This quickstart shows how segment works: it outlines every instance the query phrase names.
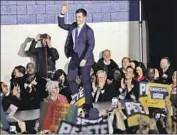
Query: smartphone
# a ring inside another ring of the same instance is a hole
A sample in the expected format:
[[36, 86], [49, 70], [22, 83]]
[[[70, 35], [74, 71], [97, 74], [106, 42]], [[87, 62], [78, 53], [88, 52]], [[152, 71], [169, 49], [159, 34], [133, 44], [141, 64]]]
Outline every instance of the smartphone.
[[112, 106], [113, 108], [117, 108], [118, 106], [118, 98], [117, 97], [113, 97], [112, 100]]

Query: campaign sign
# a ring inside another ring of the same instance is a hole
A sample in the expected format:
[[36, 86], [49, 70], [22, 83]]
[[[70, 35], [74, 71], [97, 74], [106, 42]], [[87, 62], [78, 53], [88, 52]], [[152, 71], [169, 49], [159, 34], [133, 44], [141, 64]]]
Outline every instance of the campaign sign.
[[73, 124], [73, 123], [66, 121], [62, 120], [58, 130], [58, 134], [109, 134], [109, 132], [108, 123], [106, 122], [102, 122], [98, 124], [93, 124], [83, 125], [85, 126], [81, 125]]
[[146, 106], [147, 107], [161, 108], [165, 108], [166, 104], [165, 106], [165, 100], [169, 100], [170, 94], [172, 89], [171, 86], [157, 83], [150, 83], [144, 82], [140, 82], [140, 85], [139, 100], [144, 107]]
[[140, 82], [139, 85], [139, 95], [140, 93], [139, 97], [147, 97], [148, 95], [148, 82]]
[[145, 117], [146, 113], [143, 107], [140, 102], [130, 101], [125, 101], [124, 104], [125, 104], [126, 114], [128, 122], [128, 125], [129, 127], [139, 125], [138, 118], [142, 115], [144, 115]]
[[79, 91], [79, 92], [72, 96], [72, 99], [71, 104], [73, 105], [77, 105], [75, 106], [81, 107], [84, 103], [85, 105], [85, 99], [84, 88], [81, 88]]
[[103, 121], [103, 117], [99, 117], [98, 119], [92, 120], [87, 119], [79, 117], [77, 117], [77, 123], [75, 124], [81, 125], [85, 125], [92, 124], [101, 123]]
[[169, 100], [170, 94], [172, 89], [171, 86], [162, 84], [154, 83], [149, 83], [148, 86], [148, 98], [147, 105], [148, 107], [161, 108], [165, 108], [166, 106], [166, 105], [165, 101], [168, 100]]

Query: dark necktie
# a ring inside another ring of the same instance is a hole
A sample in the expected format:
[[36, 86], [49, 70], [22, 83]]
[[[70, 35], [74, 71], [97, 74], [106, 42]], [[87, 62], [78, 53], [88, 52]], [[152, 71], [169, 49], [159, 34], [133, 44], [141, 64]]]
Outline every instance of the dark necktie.
[[76, 52], [77, 54], [78, 50], [78, 29], [79, 27], [77, 25], [75, 32], [75, 43], [74, 52]]

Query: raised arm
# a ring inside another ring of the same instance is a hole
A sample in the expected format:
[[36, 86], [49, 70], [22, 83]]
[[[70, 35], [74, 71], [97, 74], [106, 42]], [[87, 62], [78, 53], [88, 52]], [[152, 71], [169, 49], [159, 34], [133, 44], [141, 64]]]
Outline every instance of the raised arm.
[[69, 31], [70, 25], [71, 24], [65, 24], [64, 20], [64, 16], [65, 14], [68, 10], [68, 6], [69, 5], [65, 4], [62, 6], [61, 13], [58, 17], [58, 26], [61, 27], [61, 28], [66, 30]]
[[28, 51], [30, 52], [27, 52], [35, 55], [37, 54], [37, 50], [39, 49], [35, 48], [38, 40], [40, 40], [40, 34], [38, 34], [35, 40], [34, 38], [33, 40]]

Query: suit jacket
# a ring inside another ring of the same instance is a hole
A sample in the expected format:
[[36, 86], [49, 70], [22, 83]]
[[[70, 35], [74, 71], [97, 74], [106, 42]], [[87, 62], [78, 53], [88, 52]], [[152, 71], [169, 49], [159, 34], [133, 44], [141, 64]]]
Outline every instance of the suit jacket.
[[108, 65], [105, 65], [104, 63], [104, 59], [103, 58], [99, 59], [97, 63], [95, 63], [93, 68], [96, 73], [98, 70], [103, 70], [107, 72], [108, 77], [106, 78], [111, 79], [113, 79], [113, 76], [111, 74], [112, 70], [116, 68], [120, 68], [119, 67], [113, 59], [109, 60], [112, 62]]
[[[168, 70], [163, 73], [162, 69], [159, 69], [159, 79], [160, 83], [167, 84], [171, 84], [172, 82], [173, 69], [170, 67], [169, 66]], [[163, 78], [163, 74], [166, 74], [167, 76], [167, 78]]]
[[[114, 85], [110, 84], [111, 85], [105, 84], [102, 90], [100, 91], [105, 90], [104, 93], [100, 93], [99, 97], [98, 98], [97, 102], [102, 102], [111, 101], [113, 97], [116, 97], [117, 95], [116, 89], [115, 89]], [[96, 97], [97, 93], [98, 92], [96, 92], [93, 98], [93, 102], [95, 102]]]
[[[86, 24], [82, 27], [82, 28], [79, 34], [78, 41], [79, 39], [78, 46], [78, 55], [80, 60], [85, 59], [87, 61], [86, 65], [92, 65], [94, 64], [94, 60], [93, 51], [95, 44], [94, 34], [92, 29]], [[73, 49], [73, 45], [74, 45], [73, 41], [72, 32], [77, 26], [77, 23], [75, 22], [71, 24], [65, 24], [64, 21], [64, 17], [58, 17], [58, 26], [68, 31], [67, 39], [66, 39], [64, 51], [67, 58], [72, 57]]]
[[[36, 68], [37, 72], [42, 76], [40, 77], [46, 77], [46, 60], [45, 47], [39, 47], [37, 48], [35, 47], [37, 43], [35, 40], [33, 40], [29, 49], [29, 52], [34, 55], [36, 56]], [[47, 45], [47, 52], [48, 56], [47, 54], [48, 71], [55, 71], [56, 69], [56, 62], [59, 58], [59, 55], [57, 49], [52, 47], [53, 48], [49, 48]]]

